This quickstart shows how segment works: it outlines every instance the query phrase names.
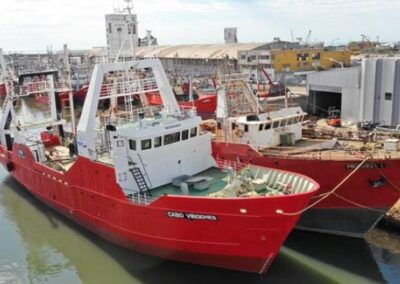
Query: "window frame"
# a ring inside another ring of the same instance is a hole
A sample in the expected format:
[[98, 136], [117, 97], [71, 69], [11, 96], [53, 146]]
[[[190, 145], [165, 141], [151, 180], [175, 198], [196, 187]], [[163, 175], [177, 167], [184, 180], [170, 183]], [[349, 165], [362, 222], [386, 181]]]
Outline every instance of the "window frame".
[[[162, 136], [157, 136], [159, 137], [155, 137], [153, 140], [154, 148], [158, 148], [162, 146]], [[157, 141], [159, 138], [159, 142]]]
[[197, 127], [193, 127], [195, 128], [191, 128], [190, 131], [190, 138], [193, 138], [197, 136], [198, 132], [198, 131]]
[[186, 129], [182, 131], [181, 135], [181, 139], [182, 141], [190, 139], [189, 138], [189, 131], [190, 130]]
[[137, 151], [137, 143], [135, 139], [129, 139], [129, 149], [133, 151]]
[[[148, 150], [152, 148], [152, 139], [150, 138], [146, 139], [141, 140], [141, 150]], [[147, 145], [143, 144], [145, 143], [149, 143]]]
[[[179, 131], [180, 132], [176, 132], [164, 135], [163, 141], [163, 145], [165, 146], [180, 142], [181, 140], [181, 132]], [[170, 140], [165, 138], [167, 137], [172, 137], [172, 139]]]

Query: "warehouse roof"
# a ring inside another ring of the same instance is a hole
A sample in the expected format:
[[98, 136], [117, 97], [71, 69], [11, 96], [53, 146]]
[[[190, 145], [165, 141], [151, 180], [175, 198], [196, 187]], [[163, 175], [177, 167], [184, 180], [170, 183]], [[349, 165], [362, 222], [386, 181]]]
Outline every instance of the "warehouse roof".
[[221, 59], [227, 56], [230, 58], [237, 59], [238, 55], [238, 51], [245, 50], [250, 50], [258, 48], [262, 46], [266, 45], [266, 43], [237, 43], [235, 44], [203, 44], [181, 45], [172, 45], [150, 46], [144, 46], [136, 48], [136, 54], [141, 57], [177, 58], [198, 59]]

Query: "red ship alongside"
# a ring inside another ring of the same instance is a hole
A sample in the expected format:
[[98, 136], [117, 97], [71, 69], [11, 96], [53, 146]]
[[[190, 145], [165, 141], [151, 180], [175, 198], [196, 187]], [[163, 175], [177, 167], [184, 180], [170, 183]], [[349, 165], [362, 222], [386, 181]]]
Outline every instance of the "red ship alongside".
[[[378, 136], [368, 143], [365, 137], [371, 137], [373, 133], [364, 133], [345, 129], [336, 135], [332, 133], [335, 128], [328, 129], [329, 139], [316, 139], [324, 134], [317, 133], [311, 138], [303, 138], [303, 124], [307, 115], [299, 106], [261, 105], [255, 96], [245, 88], [237, 96], [241, 103], [228, 96], [230, 86], [245, 86], [244, 82], [235, 80], [219, 88], [218, 97], [217, 127], [215, 127], [215, 141], [213, 145], [213, 154], [215, 158], [231, 161], [237, 161], [298, 172], [311, 177], [322, 185], [319, 194], [312, 201], [309, 209], [302, 216], [296, 228], [312, 231], [355, 237], [363, 237], [400, 198], [400, 177], [398, 173], [400, 166], [400, 151], [385, 147], [387, 136]], [[340, 140], [343, 135], [345, 130], [349, 138]], [[322, 130], [313, 128], [315, 132], [325, 130], [321, 125]]]
[[[400, 159], [373, 159], [368, 161], [333, 194], [305, 212], [298, 223], [296, 228], [312, 231], [356, 237], [363, 237], [383, 216], [398, 200], [400, 196], [400, 176], [397, 172], [400, 168]], [[320, 185], [318, 196], [329, 193], [361, 163], [363, 159], [342, 160], [308, 159], [270, 156], [260, 152], [249, 145], [232, 143], [213, 142], [213, 154], [215, 158], [246, 162], [262, 166], [297, 172], [310, 177], [317, 181]], [[313, 199], [312, 203], [319, 199]], [[384, 178], [385, 182], [380, 183]]]

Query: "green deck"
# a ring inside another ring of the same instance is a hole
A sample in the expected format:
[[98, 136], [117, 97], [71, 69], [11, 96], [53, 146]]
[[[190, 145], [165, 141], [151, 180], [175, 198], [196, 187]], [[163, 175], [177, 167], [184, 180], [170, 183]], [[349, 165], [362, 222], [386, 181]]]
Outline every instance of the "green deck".
[[[226, 173], [216, 168], [212, 168], [198, 174], [194, 175], [194, 177], [206, 177], [210, 178], [209, 183], [209, 188], [204, 190], [198, 190], [192, 188], [194, 187], [189, 187], [189, 196], [206, 196], [211, 193], [217, 192], [223, 189], [228, 183], [222, 179], [226, 176]], [[171, 183], [164, 186], [159, 187], [151, 190], [153, 197], [158, 197], [165, 194], [172, 195], [183, 195], [182, 190], [178, 187], [176, 187]]]

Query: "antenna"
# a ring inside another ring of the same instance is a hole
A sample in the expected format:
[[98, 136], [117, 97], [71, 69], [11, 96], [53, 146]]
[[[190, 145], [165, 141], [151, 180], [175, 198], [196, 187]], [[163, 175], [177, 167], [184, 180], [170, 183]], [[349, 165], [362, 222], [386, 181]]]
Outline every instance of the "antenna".
[[131, 11], [133, 8], [133, 4], [132, 0], [123, 0], [127, 3], [127, 7], [125, 8], [128, 12], [129, 15], [131, 15]]
[[[128, 27], [129, 25], [131, 30], [131, 35], [132, 35], [130, 39], [131, 43], [131, 47], [133, 59], [136, 59], [135, 49], [134, 42], [134, 27], [135, 23], [133, 22], [132, 17], [129, 17], [129, 22], [127, 23]], [[133, 15], [131, 13], [131, 12], [133, 8], [133, 1], [131, 0], [124, 0], [127, 4], [126, 10], [128, 11], [129, 16]]]

